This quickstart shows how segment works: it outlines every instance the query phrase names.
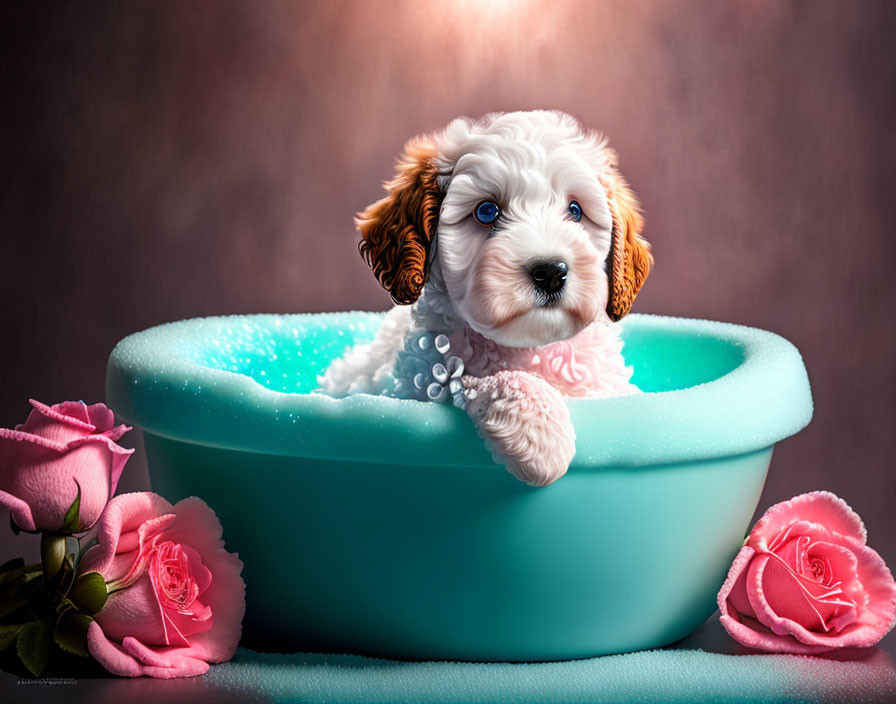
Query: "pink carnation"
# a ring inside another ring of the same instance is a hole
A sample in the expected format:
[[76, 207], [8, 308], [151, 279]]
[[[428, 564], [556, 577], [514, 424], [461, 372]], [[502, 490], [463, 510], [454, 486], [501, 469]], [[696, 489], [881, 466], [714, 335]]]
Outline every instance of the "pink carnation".
[[718, 597], [722, 625], [732, 637], [747, 646], [772, 652], [814, 654], [842, 647], [872, 647], [893, 627], [896, 616], [896, 582], [881, 557], [866, 545], [866, 530], [859, 517], [842, 499], [828, 492], [812, 492], [772, 506], [756, 524], [735, 559]]
[[123, 494], [111, 500], [98, 524], [98, 543], [85, 554], [78, 571], [82, 573], [96, 570], [105, 578], [110, 596], [88, 629], [88, 651], [110, 672], [124, 676], [150, 675], [161, 679], [203, 674], [211, 664], [232, 659], [238, 644], [245, 607], [245, 586], [240, 574], [243, 564], [236, 555], [225, 551], [220, 522], [204, 501], [192, 496], [173, 505], [157, 494], [145, 492]]

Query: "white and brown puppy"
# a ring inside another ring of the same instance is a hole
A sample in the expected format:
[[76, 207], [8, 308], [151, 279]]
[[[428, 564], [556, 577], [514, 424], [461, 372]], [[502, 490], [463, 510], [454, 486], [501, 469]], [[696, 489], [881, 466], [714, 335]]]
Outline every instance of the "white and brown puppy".
[[533, 485], [547, 485], [564, 474], [574, 454], [574, 432], [563, 396], [603, 397], [637, 392], [621, 353], [622, 344], [614, 324], [628, 312], [653, 263], [648, 243], [640, 237], [643, 222], [634, 196], [617, 168], [617, 157], [600, 134], [586, 130], [572, 117], [557, 110], [490, 114], [479, 120], [457, 118], [441, 132], [412, 139], [406, 146], [395, 178], [386, 184], [388, 195], [362, 212], [355, 221], [363, 238], [358, 248], [395, 303], [372, 343], [350, 348], [319, 380], [322, 391], [334, 395], [369, 393], [454, 403], [468, 412], [495, 456], [518, 478]]

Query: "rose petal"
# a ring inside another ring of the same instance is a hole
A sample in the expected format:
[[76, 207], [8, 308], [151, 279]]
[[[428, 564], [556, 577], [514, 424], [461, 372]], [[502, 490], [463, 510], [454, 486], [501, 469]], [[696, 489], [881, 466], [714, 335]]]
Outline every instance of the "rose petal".
[[747, 567], [755, 552], [751, 546], [743, 546], [736, 556], [730, 568], [726, 579], [717, 596], [717, 602], [722, 615], [728, 614], [729, 603], [734, 610], [739, 613], [753, 616], [752, 608], [749, 604], [744, 583]]
[[[122, 579], [131, 568], [138, 554], [137, 549], [126, 552], [117, 553], [101, 572], [107, 584]], [[86, 551], [79, 562], [78, 573], [82, 574], [93, 571], [100, 572], [98, 565], [101, 553], [101, 546], [95, 545]]]
[[119, 425], [103, 432], [100, 434], [104, 435], [114, 442], [116, 442], [126, 433], [133, 429], [132, 427], [125, 425]]
[[[37, 463], [44, 461], [51, 462], [64, 454], [65, 445], [20, 431], [0, 428], [0, 506], [4, 506], [10, 511], [17, 526], [24, 530], [34, 531], [38, 529], [32, 509], [28, 502], [17, 494], [22, 493], [20, 485], [22, 477], [21, 467], [26, 464]], [[40, 526], [44, 529], [52, 529], [59, 526]]]
[[[151, 538], [158, 536], [172, 527], [178, 521], [178, 517], [175, 513], [170, 512], [145, 521], [141, 523], [136, 532], [138, 539], [138, 546], [142, 546], [151, 540]], [[121, 547], [121, 541], [118, 546]]]
[[803, 557], [800, 543], [806, 536], [801, 535], [800, 537], [787, 539], [785, 543], [774, 550], [775, 554], [785, 562], [792, 570], [802, 573], [800, 569], [800, 564]]
[[144, 645], [132, 637], [126, 637], [120, 645], [109, 640], [98, 623], [94, 621], [88, 628], [88, 648], [92, 656], [112, 674], [133, 677], [144, 675], [165, 679], [201, 675], [208, 671], [209, 667], [208, 663], [191, 656], [179, 648], [167, 648], [155, 650]]
[[[23, 430], [12, 430], [4, 428], [0, 428], [0, 439], [6, 447], [6, 453], [10, 454], [20, 449], [13, 443], [19, 443], [41, 448], [51, 451], [57, 454], [61, 454], [67, 451], [68, 447], [66, 442], [60, 442], [41, 436], [26, 432]], [[4, 458], [5, 461], [3, 469], [8, 468], [10, 472], [13, 465], [8, 458]]]
[[[145, 674], [157, 673], [167, 673], [170, 669], [176, 672], [169, 677], [184, 677], [204, 674], [209, 668], [209, 664], [202, 660], [186, 655], [181, 648], [150, 648], [132, 637], [124, 638], [122, 645], [127, 651], [151, 670]], [[155, 677], [160, 677], [160, 674], [151, 674]]]
[[[844, 592], [844, 597], [854, 601], [858, 604], [865, 605], [867, 598], [867, 594], [858, 576], [858, 559], [854, 550], [840, 545], [820, 541], [811, 544], [807, 550], [807, 560], [819, 559], [826, 564], [826, 570], [830, 568], [830, 583], [839, 583], [839, 588]], [[863, 545], [857, 541], [853, 541], [856, 546]], [[824, 589], [823, 583], [817, 589]], [[813, 588], [813, 593], [818, 591]]]
[[[780, 615], [771, 606], [766, 598], [767, 591], [775, 597], [779, 605], [783, 605], [789, 613], [793, 613], [818, 627], [822, 626], [816, 613], [807, 608], [798, 584], [768, 553], [760, 553], [749, 565], [747, 577], [747, 594], [754, 612], [759, 621], [777, 635], [787, 635], [792, 633], [792, 620]], [[766, 568], [771, 562], [772, 568], [768, 571], [771, 577], [767, 590], [764, 581]]]
[[773, 633], [756, 620], [744, 617], [742, 623], [732, 616], [723, 614], [720, 618], [720, 623], [733, 638], [745, 646], [769, 652], [786, 653], [804, 655], [812, 655], [827, 652], [830, 648], [823, 646], [813, 646], [802, 643], [789, 636], [781, 636]]
[[114, 427], [114, 414], [104, 403], [97, 403], [86, 407], [86, 413], [88, 418], [88, 422], [93, 425], [95, 429], [94, 433], [104, 434], [109, 432]]
[[[896, 609], [896, 586], [882, 560], [875, 552], [857, 540], [853, 539], [860, 565], [868, 564], [869, 582], [875, 594], [875, 600], [859, 612], [855, 622], [845, 627], [838, 633], [824, 634], [809, 630], [800, 623], [777, 615], [767, 602], [768, 588], [763, 596], [762, 581], [763, 566], [757, 566], [755, 574], [751, 572], [747, 584], [751, 602], [760, 621], [781, 635], [789, 634], [802, 643], [829, 649], [848, 647], [872, 647], [893, 627], [893, 616]], [[876, 578], [871, 572], [877, 572]], [[858, 555], [859, 550], [864, 554]]]
[[30, 506], [24, 501], [12, 495], [5, 491], [0, 490], [0, 505], [8, 509], [15, 523], [20, 529], [28, 531], [35, 531], [36, 529]]
[[176, 513], [177, 519], [165, 532], [165, 540], [189, 546], [197, 551], [203, 558], [203, 563], [207, 565], [206, 559], [207, 553], [213, 553], [223, 548], [224, 543], [222, 539], [223, 531], [220, 521], [213, 510], [202, 500], [197, 497], [188, 497], [178, 502], [172, 508], [171, 512]]
[[232, 658], [239, 642], [242, 630], [242, 621], [245, 614], [245, 584], [240, 575], [243, 565], [236, 555], [222, 550], [213, 556], [205, 555], [203, 560], [210, 568], [214, 576], [213, 582], [203, 595], [203, 602], [213, 605], [213, 624], [210, 630], [190, 636], [190, 644], [189, 653], [209, 662], [225, 662]]
[[101, 625], [106, 636], [114, 641], [119, 642], [126, 636], [133, 636], [150, 645], [164, 646], [169, 645], [188, 646], [189, 642], [179, 636], [177, 631], [167, 632], [167, 625], [164, 621], [162, 611], [148, 575], [145, 573], [126, 588], [110, 594], [102, 610], [93, 617]]
[[136, 451], [133, 449], [125, 449], [118, 445], [107, 435], [90, 435], [68, 442], [68, 448], [70, 450], [90, 444], [103, 445], [111, 454], [111, 464], [109, 468], [110, 485], [111, 487], [109, 496], [114, 495], [121, 475], [124, 467], [129, 458]]
[[169, 625], [176, 629], [179, 634], [189, 641], [185, 645], [194, 642], [194, 635], [210, 630], [214, 625], [214, 615], [211, 609], [199, 601], [194, 602], [195, 608], [190, 610], [194, 613], [182, 613], [169, 609], [165, 609], [165, 615], [168, 620]]
[[779, 635], [796, 634], [797, 630], [810, 631], [829, 638], [836, 634], [829, 632], [828, 621], [846, 608], [828, 600], [817, 598], [814, 590], [772, 555], [760, 555], [751, 563], [746, 581], [748, 597], [758, 620]]
[[98, 622], [95, 621], [89, 624], [87, 637], [88, 649], [92, 656], [109, 672], [116, 675], [134, 677], [142, 675], [143, 671], [141, 664], [125, 651], [123, 647], [109, 640], [105, 635]]
[[749, 543], [754, 545], [761, 551], [773, 552], [783, 558], [795, 570], [799, 559], [797, 553], [805, 549], [807, 542], [824, 541], [835, 541], [839, 539], [839, 534], [820, 523], [806, 520], [797, 520], [790, 523], [770, 540], [752, 541], [748, 539]]
[[795, 521], [807, 521], [816, 523], [837, 534], [852, 537], [864, 543], [867, 535], [865, 527], [858, 515], [841, 499], [832, 493], [824, 491], [818, 491], [802, 494], [790, 500], [776, 504], [768, 509], [752, 530], [748, 539], [748, 544], [763, 547], [772, 541], [782, 530]]
[[[112, 574], [117, 575], [113, 580], [117, 582], [116, 587], [126, 587], [133, 583], [147, 568], [160, 533], [173, 524], [177, 517], [173, 514], [166, 514], [146, 521], [135, 530], [123, 533], [119, 539], [116, 555], [106, 569], [107, 581], [113, 581]], [[127, 555], [129, 561], [127, 569], [122, 573], [118, 571], [122, 554]]]
[[134, 550], [140, 550], [142, 546], [171, 525], [177, 519], [174, 513], [167, 513], [148, 519], [138, 525], [135, 529], [124, 531], [120, 534], [118, 542], [117, 551], [120, 552]]
[[72, 440], [95, 432], [95, 427], [89, 421], [85, 406], [78, 402], [67, 402], [50, 407], [31, 398], [30, 402], [33, 408], [21, 429], [24, 432], [58, 442], [66, 443]]
[[[803, 654], [817, 654], [831, 649], [829, 645], [810, 645], [797, 641], [790, 635], [778, 635], [757, 620], [746, 589], [746, 583], [750, 564], [755, 555], [754, 549], [745, 545], [739, 552], [734, 561], [717, 599], [721, 614], [720, 622], [729, 634], [739, 642], [749, 647], [772, 652]], [[759, 556], [768, 561], [769, 556]]]
[[104, 573], [116, 553], [120, 535], [124, 532], [136, 531], [143, 522], [173, 512], [173, 506], [161, 496], [152, 492], [135, 492], [117, 495], [109, 501], [97, 525], [98, 552], [94, 559], [95, 569]]
[[882, 558], [876, 551], [859, 541], [846, 538], [843, 545], [852, 551], [856, 558], [856, 570], [867, 600], [859, 615], [856, 623], [843, 630], [849, 632], [849, 645], [857, 647], [872, 647], [896, 625], [896, 582], [891, 572]]
[[201, 557], [198, 551], [186, 544], [180, 545], [188, 558], [192, 576], [198, 587], [198, 594], [202, 595], [209, 586], [213, 580], [213, 576], [211, 572], [201, 561]]
[[87, 405], [82, 401], [66, 401], [52, 405], [50, 409], [56, 413], [78, 421], [87, 425], [93, 426], [90, 419]]

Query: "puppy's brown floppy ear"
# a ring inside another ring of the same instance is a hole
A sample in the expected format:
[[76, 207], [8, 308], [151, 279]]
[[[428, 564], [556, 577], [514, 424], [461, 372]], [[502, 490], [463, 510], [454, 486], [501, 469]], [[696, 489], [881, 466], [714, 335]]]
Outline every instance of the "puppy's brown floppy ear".
[[604, 180], [612, 216], [612, 242], [607, 264], [609, 282], [608, 317], [616, 322], [628, 313], [653, 264], [649, 243], [640, 236], [644, 224], [636, 197], [616, 167], [615, 155]]
[[389, 194], [357, 215], [355, 223], [362, 236], [359, 251], [383, 287], [389, 292], [396, 303], [411, 304], [419, 298], [428, 273], [428, 258], [437, 227], [442, 198], [437, 183], [438, 171], [434, 163], [435, 147], [429, 139], [418, 137], [408, 142], [399, 161], [395, 178], [384, 185]]

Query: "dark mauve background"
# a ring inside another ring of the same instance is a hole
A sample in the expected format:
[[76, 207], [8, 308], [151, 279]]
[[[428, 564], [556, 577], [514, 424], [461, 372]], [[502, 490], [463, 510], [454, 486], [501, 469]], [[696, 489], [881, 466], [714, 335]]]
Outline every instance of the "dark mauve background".
[[[657, 263], [636, 305], [637, 311], [732, 321], [776, 331], [795, 343], [805, 358], [817, 407], [810, 427], [777, 448], [760, 508], [808, 490], [829, 489], [846, 499], [867, 522], [871, 544], [896, 568], [896, 431], [893, 413], [896, 367], [893, 203], [896, 171], [896, 2], [650, 1], [446, 0], [271, 2], [25, 2], [0, 10], [0, 367], [3, 371], [0, 425], [10, 428], [28, 415], [27, 398], [102, 400], [106, 358], [119, 338], [150, 326], [184, 317], [237, 313], [386, 309], [390, 303], [357, 254], [352, 215], [379, 196], [405, 139], [442, 126], [455, 116], [536, 107], [560, 108], [607, 132], [621, 156], [621, 166], [642, 201]], [[146, 465], [135, 455], [120, 485], [124, 491], [147, 487]], [[28, 543], [9, 534], [0, 519], [0, 559], [16, 554]]]

